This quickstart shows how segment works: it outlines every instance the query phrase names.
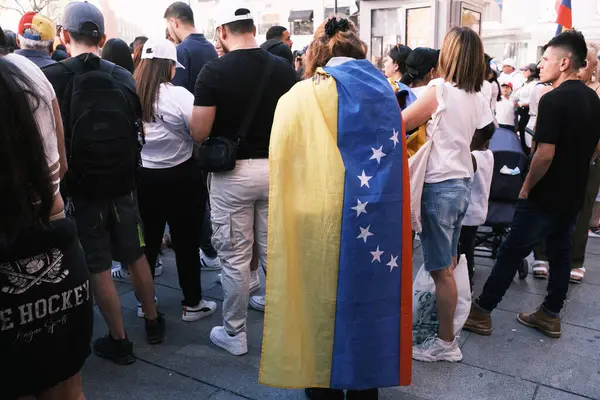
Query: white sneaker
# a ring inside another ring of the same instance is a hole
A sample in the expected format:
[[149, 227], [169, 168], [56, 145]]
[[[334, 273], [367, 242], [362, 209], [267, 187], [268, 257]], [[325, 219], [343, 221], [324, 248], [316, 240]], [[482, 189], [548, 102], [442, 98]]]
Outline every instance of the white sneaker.
[[[140, 318], [145, 318], [145, 314], [142, 308], [142, 306], [141, 302], [138, 301], [137, 304], [137, 317]], [[155, 303], [157, 307], [158, 305], [158, 300], [156, 296], [155, 297]]]
[[442, 340], [436, 336], [434, 336], [425, 340], [423, 343], [413, 346], [413, 359], [418, 361], [429, 362], [441, 361], [456, 362], [461, 361], [463, 357], [459, 344], [459, 336], [455, 337], [454, 341], [450, 343]]
[[249, 306], [253, 309], [262, 312], [266, 311], [265, 310], [265, 306], [266, 300], [265, 296], [251, 296], [249, 300]]
[[162, 275], [163, 273], [163, 265], [161, 256], [159, 255], [157, 258], [156, 264], [155, 267], [155, 277], [158, 277]]
[[112, 267], [111, 268], [111, 275], [113, 279], [122, 280], [126, 279], [127, 274], [129, 273], [123, 269], [120, 263], [113, 263]]
[[228, 334], [223, 326], [217, 326], [212, 329], [210, 334], [210, 338], [213, 343], [217, 346], [229, 352], [234, 355], [239, 356], [246, 354], [248, 351], [247, 340], [247, 336], [246, 332], [240, 332], [235, 336], [231, 336]]
[[182, 320], [188, 322], [193, 322], [211, 315], [215, 313], [217, 306], [216, 302], [211, 301], [201, 300], [197, 306], [193, 307], [183, 306]]
[[251, 271], [250, 281], [249, 292], [250, 296], [260, 290], [260, 278], [259, 271], [257, 270], [255, 271]]
[[221, 270], [222, 266], [221, 261], [218, 256], [214, 258], [208, 257], [201, 249], [200, 252], [200, 256], [201, 266], [202, 270], [208, 271], [212, 271]]
[[220, 274], [217, 274], [217, 283], [221, 285], [222, 285], [222, 280], [221, 282], [222, 274], [218, 273]]
[[590, 228], [588, 232], [588, 237], [593, 238], [600, 238], [600, 229], [598, 228]]

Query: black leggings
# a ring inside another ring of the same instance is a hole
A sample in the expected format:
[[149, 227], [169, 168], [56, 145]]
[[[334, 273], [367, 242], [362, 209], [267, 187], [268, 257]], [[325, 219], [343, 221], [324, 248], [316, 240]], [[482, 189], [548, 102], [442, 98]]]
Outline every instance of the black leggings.
[[[331, 389], [316, 388], [312, 390], [312, 397], [310, 397], [310, 400], [344, 400], [344, 391]], [[370, 389], [368, 390], [363, 390], [359, 391], [355, 390], [348, 390], [345, 399], [348, 400], [378, 400], [378, 389]]]
[[201, 175], [192, 159], [172, 168], [160, 169], [142, 168], [138, 185], [138, 199], [140, 212], [144, 227], [145, 253], [152, 270], [153, 275], [157, 257], [161, 247], [165, 224], [169, 224], [173, 249], [175, 252], [179, 283], [184, 295], [183, 305], [192, 307], [197, 306], [202, 298], [201, 284], [200, 261], [198, 247], [198, 234], [204, 213], [204, 209], [201, 205], [206, 203], [206, 196], [202, 188]]
[[458, 255], [464, 254], [467, 260], [469, 277], [471, 288], [473, 288], [474, 282], [474, 268], [475, 264], [474, 257], [475, 243], [478, 226], [466, 226], [462, 225], [459, 241]]

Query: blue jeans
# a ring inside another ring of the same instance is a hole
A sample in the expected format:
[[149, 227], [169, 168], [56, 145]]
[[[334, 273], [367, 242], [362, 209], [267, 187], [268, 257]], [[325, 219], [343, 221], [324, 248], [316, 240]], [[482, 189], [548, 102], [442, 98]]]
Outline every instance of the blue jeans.
[[452, 257], [457, 256], [458, 244], [463, 220], [469, 204], [471, 188], [471, 179], [452, 179], [436, 183], [428, 183], [424, 185], [421, 203], [422, 232], [420, 236], [425, 267], [426, 271], [431, 272], [448, 268], [452, 265]]
[[543, 211], [531, 201], [526, 199], [519, 199], [517, 204], [509, 235], [500, 248], [498, 257], [481, 295], [477, 300], [477, 304], [485, 310], [492, 311], [499, 303], [509, 287], [521, 261], [529, 255], [536, 244], [542, 240], [546, 240], [550, 270], [548, 290], [543, 306], [548, 311], [557, 315], [561, 310], [567, 295], [571, 268], [570, 262], [572, 242], [577, 218], [577, 214], [551, 213]]

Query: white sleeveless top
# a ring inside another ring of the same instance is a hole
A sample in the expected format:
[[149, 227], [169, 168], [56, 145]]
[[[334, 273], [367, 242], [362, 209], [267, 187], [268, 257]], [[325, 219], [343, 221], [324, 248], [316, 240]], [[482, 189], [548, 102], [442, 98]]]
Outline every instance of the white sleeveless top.
[[[470, 149], [471, 141], [476, 129], [482, 128], [493, 122], [493, 118], [489, 103], [480, 92], [476, 93], [468, 93], [441, 79], [435, 79], [429, 83], [428, 87], [436, 87], [437, 94], [438, 108], [427, 125], [427, 139], [431, 140], [433, 135], [433, 141], [425, 179], [425, 183], [436, 183], [452, 179], [472, 178], [473, 174], [473, 168]], [[439, 122], [435, 122], [439, 116]]]

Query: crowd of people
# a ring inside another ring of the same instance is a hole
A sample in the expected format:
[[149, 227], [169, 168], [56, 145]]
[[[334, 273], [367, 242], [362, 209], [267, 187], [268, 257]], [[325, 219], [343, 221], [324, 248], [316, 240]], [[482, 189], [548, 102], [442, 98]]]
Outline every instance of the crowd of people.
[[[480, 296], [473, 301], [465, 329], [484, 336], [492, 333], [491, 315], [513, 280], [519, 261], [535, 250], [534, 277], [549, 280], [547, 297], [537, 310], [519, 314], [518, 321], [556, 339], [562, 334], [560, 316], [570, 283], [583, 282], [586, 238], [600, 235], [600, 153], [598, 45], [586, 42], [580, 31], [565, 31], [548, 42], [541, 62], [518, 69], [513, 59], [505, 59], [499, 76], [477, 33], [463, 26], [449, 30], [440, 49], [393, 46], [383, 64], [383, 73], [366, 60], [368, 49], [351, 20], [333, 16], [316, 29], [313, 42], [300, 52], [292, 52], [293, 41], [286, 27], [272, 26], [263, 45], [257, 44], [254, 19], [248, 8], [223, 5], [217, 19], [216, 43], [211, 43], [196, 29], [190, 5], [176, 1], [165, 10], [165, 36], [156, 38], [138, 37], [130, 45], [118, 38], [106, 39], [103, 13], [89, 2], [72, 2], [64, 8], [59, 26], [42, 14], [30, 11], [22, 17], [16, 34], [0, 31], [0, 152], [2, 196], [0, 239], [0, 346], [7, 399], [84, 399], [80, 371], [91, 351], [93, 303], [98, 306], [109, 332], [92, 344], [93, 353], [121, 365], [135, 363], [134, 347], [125, 329], [115, 280], [128, 275], [138, 301], [137, 316], [143, 320], [148, 344], [163, 343], [168, 328], [154, 289], [154, 278], [162, 273], [161, 251], [172, 246], [182, 295], [181, 320], [192, 323], [217, 312], [217, 303], [202, 296], [201, 270], [218, 270], [223, 289], [222, 322], [209, 333], [213, 344], [238, 357], [248, 353], [247, 307], [267, 312], [261, 382], [268, 385], [305, 388], [310, 399], [378, 399], [377, 388], [407, 383], [404, 360], [460, 362], [462, 355], [454, 329], [457, 289], [453, 271], [461, 253], [466, 256], [473, 288], [475, 239], [479, 226], [485, 224], [495, 157], [488, 148], [497, 128], [518, 134], [531, 159], [508, 236]], [[383, 345], [392, 331], [400, 339], [400, 294], [401, 271], [412, 268], [409, 203], [409, 162], [424, 158], [417, 217], [425, 267], [435, 282], [439, 328], [436, 336], [413, 346], [410, 353]], [[371, 314], [364, 290], [386, 305]], [[267, 297], [254, 295], [261, 289], [260, 270], [267, 274]], [[386, 373], [364, 369], [373, 362], [388, 369]]]

